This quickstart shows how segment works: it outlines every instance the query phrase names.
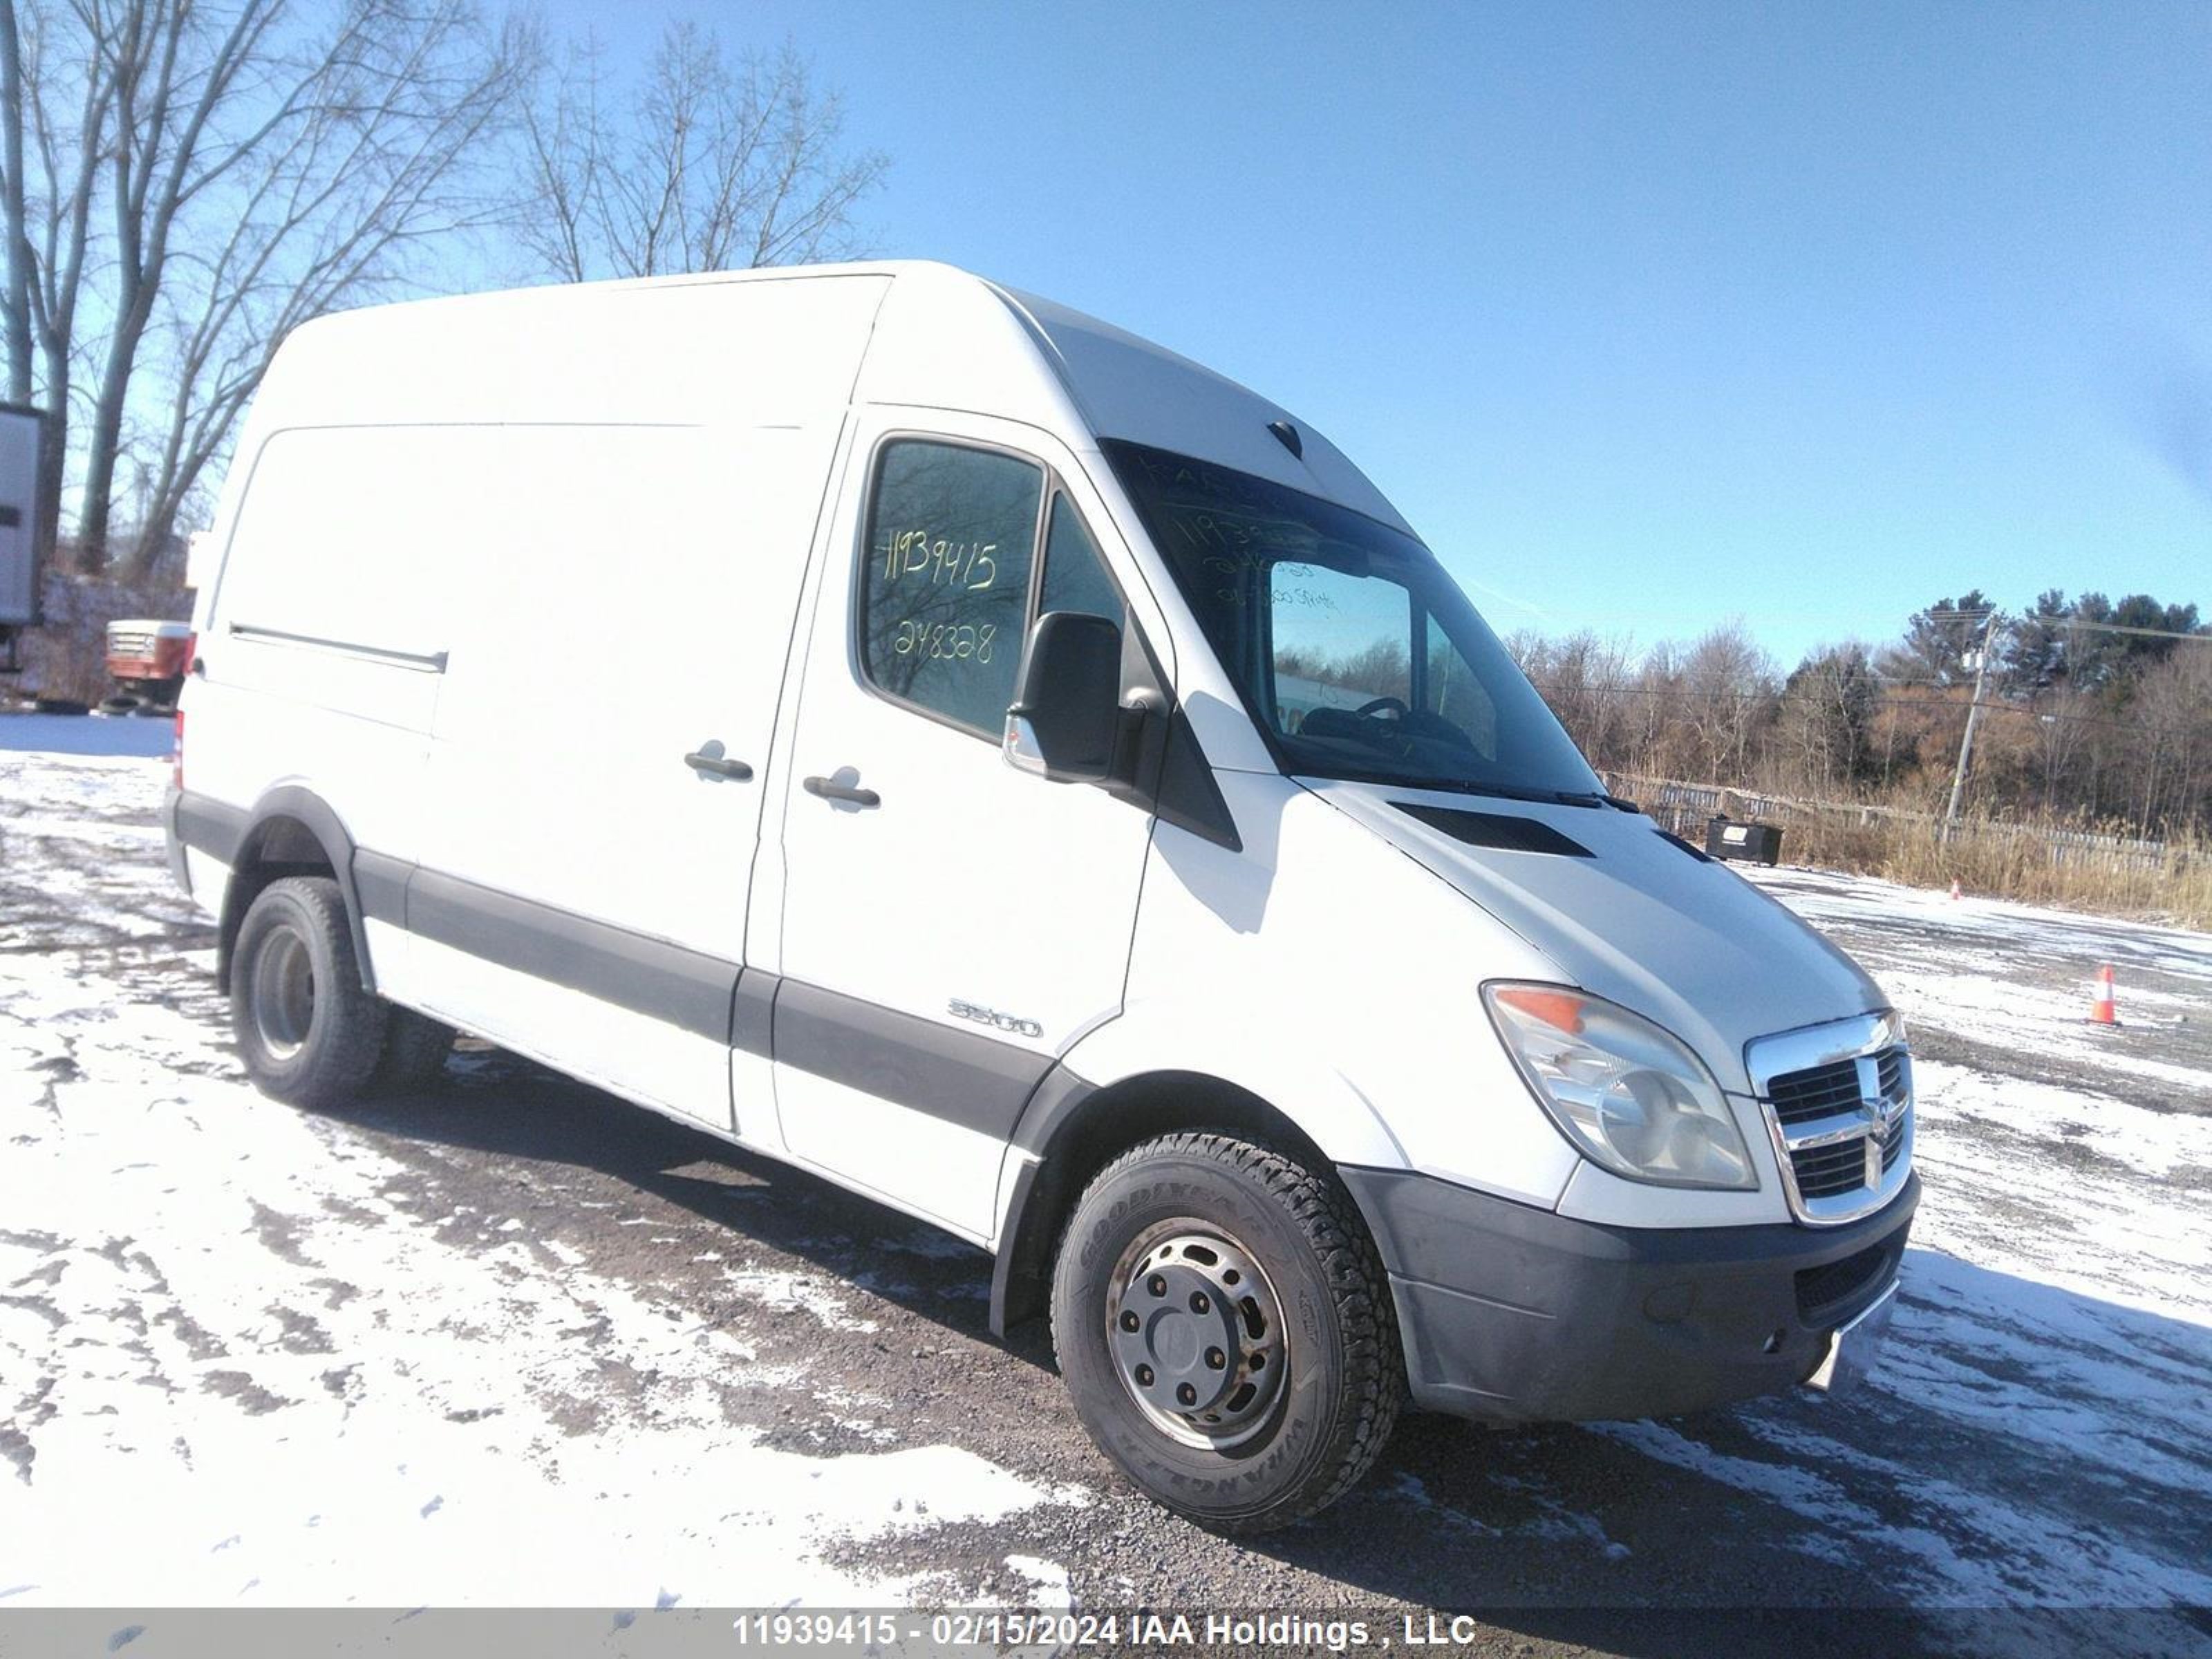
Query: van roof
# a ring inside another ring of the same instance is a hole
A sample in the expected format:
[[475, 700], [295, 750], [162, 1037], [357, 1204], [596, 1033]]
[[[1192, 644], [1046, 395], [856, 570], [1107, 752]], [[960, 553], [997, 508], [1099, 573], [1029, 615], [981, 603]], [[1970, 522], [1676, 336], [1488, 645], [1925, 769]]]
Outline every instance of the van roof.
[[[286, 339], [257, 401], [255, 425], [570, 421], [668, 423], [782, 421], [852, 402], [962, 410], [1009, 417], [1053, 431], [1078, 450], [1115, 437], [1191, 455], [1329, 498], [1402, 529], [1403, 522], [1384, 497], [1330, 441], [1289, 410], [1197, 363], [1096, 318], [935, 261], [882, 261], [711, 273], [514, 289], [368, 307], [312, 320]], [[1282, 421], [1297, 428], [1297, 455], [1268, 428]]]

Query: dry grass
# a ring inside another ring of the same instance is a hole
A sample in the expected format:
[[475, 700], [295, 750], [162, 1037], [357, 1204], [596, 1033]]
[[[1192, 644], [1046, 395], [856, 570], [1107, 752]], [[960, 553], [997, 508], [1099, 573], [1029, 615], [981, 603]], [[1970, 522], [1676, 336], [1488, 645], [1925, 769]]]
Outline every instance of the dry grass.
[[1955, 878], [1969, 894], [2170, 921], [2212, 930], [2212, 839], [2201, 831], [2176, 830], [2154, 848], [2124, 824], [2087, 824], [2039, 814], [2009, 818], [1970, 814], [1946, 835], [1941, 819], [1944, 799], [1906, 789], [1849, 804], [1614, 774], [1608, 780], [1614, 790], [1642, 801], [1660, 822], [1697, 845], [1704, 843], [1709, 812], [1775, 823], [1784, 829], [1783, 855], [1789, 862], [1871, 875], [1912, 885], [1945, 890]]
[[185, 619], [191, 610], [185, 591], [172, 584], [134, 584], [49, 573], [44, 594], [45, 622], [24, 635], [22, 651], [26, 671], [21, 684], [22, 692], [95, 704], [115, 689], [106, 666], [106, 628], [109, 622], [128, 617]]
[[1844, 869], [1922, 887], [1946, 888], [1955, 878], [1968, 893], [2106, 913], [2170, 919], [2195, 927], [2212, 927], [2212, 842], [2185, 832], [2168, 836], [2157, 856], [2131, 856], [2060, 845], [2060, 837], [2081, 827], [2051, 822], [1965, 818], [1946, 837], [1939, 821], [1927, 817], [1814, 811], [1790, 814], [1785, 820], [1784, 853], [1790, 861]]

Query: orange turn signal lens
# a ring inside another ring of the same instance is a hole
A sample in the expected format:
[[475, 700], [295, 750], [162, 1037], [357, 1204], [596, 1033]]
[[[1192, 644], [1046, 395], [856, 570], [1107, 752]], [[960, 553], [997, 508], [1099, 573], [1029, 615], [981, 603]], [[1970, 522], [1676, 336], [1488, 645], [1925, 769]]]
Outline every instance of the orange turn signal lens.
[[1526, 987], [1506, 987], [1494, 991], [1495, 1000], [1571, 1036], [1583, 1031], [1583, 999], [1567, 992]]

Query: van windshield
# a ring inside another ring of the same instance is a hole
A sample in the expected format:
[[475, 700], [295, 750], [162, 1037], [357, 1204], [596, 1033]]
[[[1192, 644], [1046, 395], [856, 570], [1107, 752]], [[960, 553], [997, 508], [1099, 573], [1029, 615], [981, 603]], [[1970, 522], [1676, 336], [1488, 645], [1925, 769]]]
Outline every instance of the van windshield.
[[1597, 805], [1603, 787], [1551, 712], [1468, 599], [1422, 544], [1358, 513], [1267, 480], [1122, 441], [1103, 447], [1216, 651], [1287, 773]]

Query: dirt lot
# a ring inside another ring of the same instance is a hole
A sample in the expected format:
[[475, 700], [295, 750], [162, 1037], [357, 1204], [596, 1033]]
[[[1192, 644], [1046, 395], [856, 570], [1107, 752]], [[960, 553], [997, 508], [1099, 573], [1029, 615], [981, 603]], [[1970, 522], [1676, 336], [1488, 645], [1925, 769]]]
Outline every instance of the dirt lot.
[[[1441, 1419], [1408, 1419], [1375, 1475], [1325, 1516], [1258, 1544], [1225, 1541], [1170, 1518], [1122, 1489], [1072, 1419], [1038, 1334], [1003, 1349], [986, 1334], [987, 1259], [904, 1218], [479, 1046], [431, 1091], [307, 1119], [250, 1091], [230, 1057], [206, 924], [168, 884], [154, 817], [161, 768], [147, 759], [0, 751], [0, 1111], [12, 1163], [0, 1225], [0, 1605], [538, 1604], [646, 1607], [811, 1602], [1480, 1608], [1475, 1651], [1688, 1651], [1678, 1626], [1638, 1609], [1830, 1607], [1863, 1651], [1997, 1640], [2010, 1650], [2210, 1649], [2212, 1487], [2212, 938], [1915, 893], [1864, 880], [1790, 871], [1758, 878], [1864, 961], [1913, 1021], [1926, 1198], [1883, 1368], [1856, 1395], [1782, 1399], [1697, 1419], [1498, 1434]], [[2098, 963], [2117, 966], [2124, 1027], [2082, 1023]], [[1730, 1646], [1780, 1650], [1792, 1627], [1747, 1616]]]

